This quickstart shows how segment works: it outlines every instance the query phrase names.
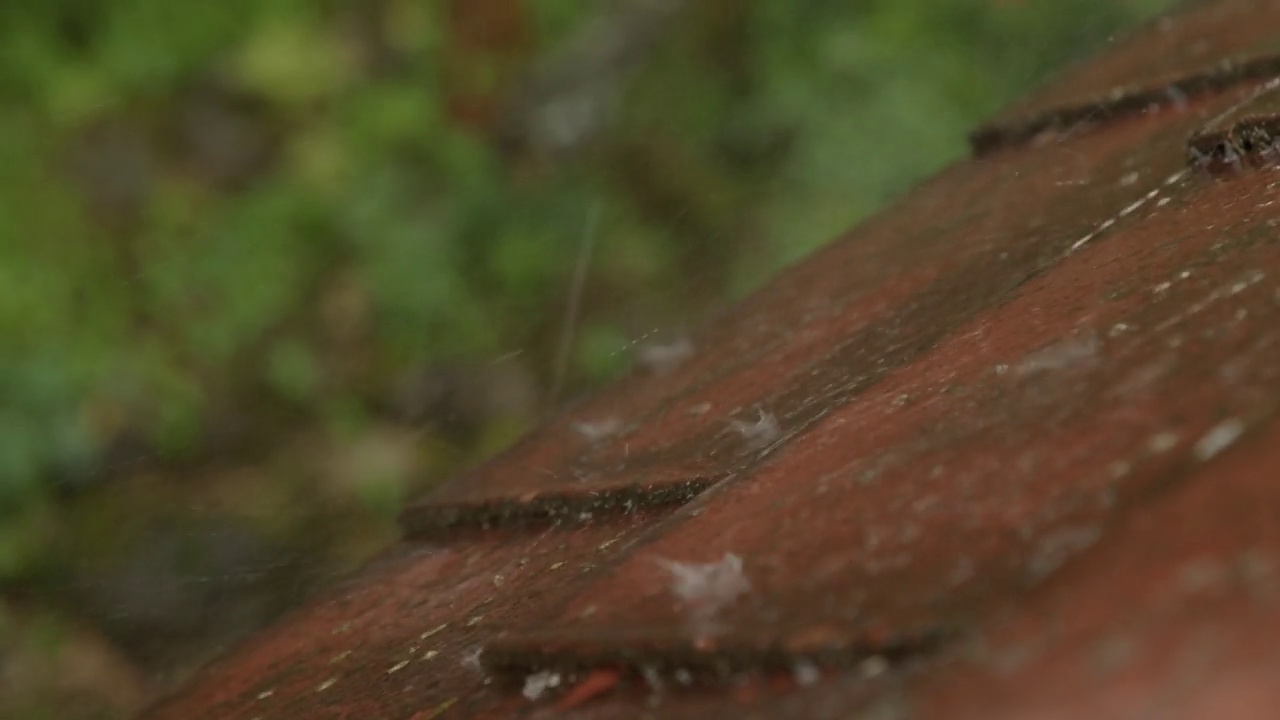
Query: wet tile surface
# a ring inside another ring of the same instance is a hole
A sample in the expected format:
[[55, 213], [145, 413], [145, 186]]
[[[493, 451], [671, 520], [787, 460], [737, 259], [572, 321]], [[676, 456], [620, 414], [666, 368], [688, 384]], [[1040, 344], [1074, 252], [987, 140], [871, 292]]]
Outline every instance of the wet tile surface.
[[[1080, 717], [1260, 718], [1277, 705], [1280, 544], [1280, 170], [1261, 149], [1249, 162], [1200, 162], [1191, 150], [1231, 143], [1278, 109], [1280, 83], [1269, 77], [1225, 79], [1155, 111], [1106, 114], [1087, 128], [999, 148], [947, 169], [694, 334], [641, 351], [635, 376], [570, 408], [504, 454], [403, 512], [407, 542], [355, 577], [206, 669], [187, 689], [154, 708], [149, 718], [709, 717], [1067, 718]], [[1227, 58], [1260, 57], [1274, 49], [1280, 3], [1199, 2], [1133, 36], [1010, 111], [1015, 119], [1127, 87], [1158, 86], [1166, 75], [1198, 76]]]

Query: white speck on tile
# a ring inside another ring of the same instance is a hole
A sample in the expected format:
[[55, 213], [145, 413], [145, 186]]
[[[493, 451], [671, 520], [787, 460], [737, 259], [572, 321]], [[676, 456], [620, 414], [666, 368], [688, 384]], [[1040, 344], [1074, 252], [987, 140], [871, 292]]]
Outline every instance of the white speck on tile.
[[319, 684], [316, 689], [316, 692], [322, 692], [332, 687], [336, 683], [338, 678], [336, 676], [328, 679]]
[[1173, 449], [1177, 445], [1179, 438], [1178, 434], [1170, 431], [1162, 431], [1149, 438], [1147, 445], [1149, 451], [1156, 454], [1163, 454]]
[[1118, 217], [1123, 217], [1128, 215], [1139, 209], [1147, 200], [1148, 198], [1144, 197], [1132, 203], [1121, 210]]
[[624, 425], [621, 419], [615, 417], [611, 417], [596, 421], [584, 421], [574, 422], [571, 426], [574, 432], [591, 444], [595, 444], [612, 437], [622, 432]]
[[440, 654], [438, 650], [429, 650], [424, 653], [421, 659], [424, 660], [432, 660]]
[[665, 686], [660, 673], [654, 666], [646, 665], [641, 668], [641, 674], [649, 688], [655, 692], [660, 692], [664, 690]]
[[1050, 575], [1069, 559], [1094, 544], [1102, 535], [1101, 527], [1094, 526], [1085, 526], [1074, 528], [1067, 528], [1051, 533], [1040, 539], [1035, 548], [1027, 568], [1029, 576], [1036, 582]]
[[477, 645], [467, 650], [462, 654], [461, 665], [466, 668], [478, 671], [482, 670], [481, 657], [483, 653], [483, 647]]
[[386, 672], [388, 675], [393, 674], [401, 670], [409, 664], [409, 660], [402, 660], [388, 669]]
[[545, 670], [531, 674], [526, 677], [522, 692], [526, 699], [533, 701], [538, 699], [549, 689], [558, 687], [561, 683], [561, 674]]
[[1139, 180], [1139, 173], [1136, 171], [1132, 171], [1122, 176], [1119, 183], [1123, 188], [1134, 184]]
[[656, 374], [667, 374], [692, 357], [695, 351], [693, 343], [686, 338], [681, 338], [669, 343], [648, 343], [637, 348], [635, 352], [636, 362], [642, 367]]
[[275, 691], [274, 689], [269, 689], [261, 692], [256, 695], [258, 700], [266, 700], [274, 695]]
[[818, 682], [821, 678], [821, 670], [809, 660], [799, 660], [792, 665], [792, 674], [796, 683], [801, 686], [809, 686]]
[[890, 664], [888, 660], [880, 655], [874, 655], [865, 659], [859, 664], [858, 669], [861, 675], [865, 678], [869, 679], [877, 677], [888, 671]]
[[1017, 371], [1019, 375], [1026, 375], [1049, 371], [1063, 370], [1078, 367], [1092, 366], [1100, 349], [1100, 342], [1092, 335], [1068, 338], [1031, 353], [1018, 364]]
[[448, 623], [444, 623], [440, 625], [424, 632], [419, 635], [419, 639], [424, 640], [444, 630], [448, 625]]
[[1193, 451], [1196, 458], [1202, 462], [1211, 459], [1236, 442], [1245, 430], [1245, 423], [1238, 419], [1232, 418], [1223, 421], [1216, 425], [1197, 441]]
[[748, 445], [755, 449], [766, 447], [779, 439], [782, 434], [778, 423], [774, 415], [763, 410], [758, 410], [758, 417], [756, 421], [750, 422], [735, 420], [731, 420], [731, 426], [733, 430], [747, 441]]

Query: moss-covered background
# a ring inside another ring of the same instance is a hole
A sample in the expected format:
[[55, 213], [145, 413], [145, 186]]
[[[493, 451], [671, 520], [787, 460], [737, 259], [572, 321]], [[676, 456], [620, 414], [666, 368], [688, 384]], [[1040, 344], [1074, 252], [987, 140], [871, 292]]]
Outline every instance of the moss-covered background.
[[[627, 370], [635, 344], [673, 335], [872, 211], [926, 173], [964, 154], [966, 130], [1056, 67], [1105, 43], [1111, 34], [1170, 4], [1169, 0], [366, 0], [360, 2], [285, 0], [4, 0], [0, 19], [0, 718], [123, 718], [210, 656], [394, 539], [393, 516], [400, 503], [504, 445], [559, 403]], [[564, 327], [574, 268], [589, 243], [580, 307], [567, 343]]]

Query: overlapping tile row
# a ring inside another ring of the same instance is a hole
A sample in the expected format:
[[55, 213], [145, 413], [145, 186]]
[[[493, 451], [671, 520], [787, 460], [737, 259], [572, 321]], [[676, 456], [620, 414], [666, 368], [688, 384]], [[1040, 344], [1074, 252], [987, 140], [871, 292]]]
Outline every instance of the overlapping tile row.
[[[1004, 597], [1052, 571], [1064, 558], [1101, 538], [1113, 513], [1146, 492], [1197, 451], [1191, 443], [1224, 422], [1243, 431], [1280, 401], [1280, 307], [1273, 296], [1280, 253], [1272, 227], [1280, 218], [1262, 174], [1226, 183], [1186, 172], [1181, 143], [1195, 126], [1240, 103], [1228, 94], [1187, 113], [1118, 126], [1073, 142], [1081, 157], [1100, 158], [1076, 204], [1011, 206], [988, 252], [944, 279], [934, 304], [927, 288], [883, 322], [905, 338], [936, 331], [922, 346], [929, 348], [906, 365], [876, 357], [874, 340], [859, 337], [828, 355], [833, 375], [852, 365], [839, 349], [872, 349], [863, 367], [889, 367], [846, 404], [825, 408], [808, 429], [756, 471], [673, 517], [664, 533], [632, 551], [552, 619], [494, 644], [494, 661], [524, 667], [593, 661], [641, 666], [678, 656], [684, 663], [730, 667], [782, 658], [847, 661], [956, 632], [987, 608], [987, 598]], [[672, 593], [662, 561], [709, 563], [727, 554], [743, 557], [751, 592], [701, 627]], [[815, 385], [788, 388], [796, 404], [830, 392], [821, 363], [806, 373]], [[1028, 150], [1021, 173], [1032, 180], [1046, 165], [1040, 151]], [[1106, 212], [1083, 212], [1090, 191], [1117, 204]], [[1140, 174], [1134, 201], [1115, 191], [1132, 171]], [[1218, 232], [1203, 232], [1205, 202]], [[1133, 148], [1129, 153], [1108, 157], [1106, 147]], [[1217, 334], [1207, 339], [1190, 332], [1204, 327]], [[1218, 377], [1229, 366], [1233, 380]]]
[[1179, 473], [1144, 502], [1119, 512], [1104, 538], [1042, 585], [1012, 599], [951, 648], [936, 656], [903, 664], [835, 670], [812, 676], [801, 690], [779, 678], [754, 678], [713, 692], [663, 691], [655, 704], [652, 690], [619, 691], [569, 716], [578, 720], [634, 717], [638, 707], [646, 707], [656, 717], [677, 719], [728, 716], [749, 720], [789, 717], [823, 720], [853, 717], [891, 717], [900, 720], [985, 720], [1158, 717], [1173, 720], [1268, 720], [1280, 702], [1280, 650], [1273, 640], [1280, 628], [1280, 456], [1280, 424], [1272, 423], [1207, 462]]
[[[974, 223], [994, 223], [990, 214], [972, 211], [982, 198], [994, 195], [1010, 178], [997, 172], [947, 183], [958, 193], [939, 202], [935, 193], [917, 191], [903, 201], [912, 210], [869, 225], [858, 243], [835, 243], [791, 270], [788, 281], [772, 283], [733, 311], [713, 321], [690, 342], [691, 356], [666, 373], [639, 372], [539, 429], [508, 452], [407, 509], [401, 518], [407, 535], [415, 537], [460, 526], [518, 521], [526, 517], [560, 515], [571, 521], [605, 507], [621, 507], [639, 491], [642, 498], [670, 496], [686, 500], [709, 485], [754, 463], [760, 451], [786, 437], [772, 438], [762, 418], [778, 415], [769, 398], [782, 384], [777, 379], [795, 376], [829, 345], [832, 336], [845, 336], [866, 328], [973, 251], [973, 243], [944, 246], [939, 218], [957, 218], [966, 213]], [[980, 240], [985, 229], [975, 224], [972, 236]], [[925, 264], [918, 258], [936, 256]]]
[[[1182, 167], [1182, 150], [1169, 154], [1163, 166], [1138, 166], [1133, 143], [1145, 142], [1143, 125], [1130, 123], [1131, 130], [1108, 133], [1092, 140], [1087, 159], [1074, 145], [1049, 145], [1024, 155], [988, 158], [985, 162], [957, 165], [902, 199], [896, 211], [872, 222], [789, 271], [694, 339], [692, 356], [667, 374], [639, 374], [540, 429], [507, 453], [407, 509], [401, 518], [409, 536], [422, 536], [469, 525], [513, 523], [530, 518], [589, 519], [599, 512], [658, 504], [681, 504], [725, 477], [746, 475], [764, 458], [887, 373], [926, 352], [967, 317], [1002, 301], [1010, 290], [1050, 265], [1095, 222], [1142, 198], [1159, 174]], [[1243, 87], [1169, 117], [1167, 125], [1186, 135], [1216, 107], [1246, 98], [1253, 88]], [[1009, 237], [1052, 237], [1069, 243], [1008, 243]], [[1097, 187], [1086, 182], [1099, 172], [1110, 179]], [[1009, 206], [1009, 196], [1019, 197], [1016, 213]], [[984, 275], [984, 283], [970, 282], [974, 272]], [[1121, 179], [1148, 174], [1126, 184]]]

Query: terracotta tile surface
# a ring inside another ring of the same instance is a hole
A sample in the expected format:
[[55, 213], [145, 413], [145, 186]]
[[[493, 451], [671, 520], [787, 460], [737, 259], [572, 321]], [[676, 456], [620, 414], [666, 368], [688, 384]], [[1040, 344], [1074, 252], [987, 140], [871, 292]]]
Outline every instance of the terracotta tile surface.
[[[651, 367], [575, 406], [475, 472], [404, 510], [406, 542], [358, 575], [203, 671], [184, 691], [153, 708], [150, 718], [742, 717], [747, 718], [1270, 718], [1280, 713], [1280, 421], [1280, 149], [1271, 142], [1280, 114], [1280, 60], [1268, 55], [1280, 34], [1280, 3], [1226, 1], [1193, 3], [1069, 72], [974, 135], [977, 157], [947, 169], [694, 334], [651, 352]], [[1089, 103], [1113, 103], [1083, 125], [1045, 131]], [[1170, 85], [1195, 90], [1149, 106], [1124, 101]], [[1229, 58], [1249, 58], [1249, 72], [1223, 72]]]

